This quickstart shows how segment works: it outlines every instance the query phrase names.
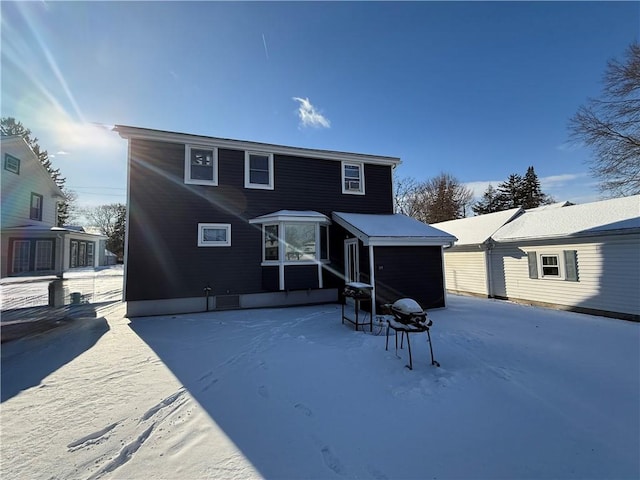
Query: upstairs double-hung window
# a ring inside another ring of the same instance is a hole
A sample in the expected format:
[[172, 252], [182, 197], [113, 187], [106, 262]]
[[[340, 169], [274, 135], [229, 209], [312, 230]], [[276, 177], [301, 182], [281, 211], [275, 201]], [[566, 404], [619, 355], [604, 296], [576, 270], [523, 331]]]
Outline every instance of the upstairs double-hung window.
[[365, 194], [364, 181], [364, 164], [360, 163], [354, 163], [342, 162], [342, 194]]
[[30, 219], [40, 221], [42, 221], [43, 199], [43, 196], [39, 194], [35, 193], [31, 193], [30, 208]]
[[204, 147], [192, 145], [187, 145], [185, 156], [185, 176], [184, 180], [186, 184], [209, 185], [218, 186], [218, 149], [214, 147]]
[[245, 154], [245, 188], [266, 189], [272, 190], [274, 187], [274, 165], [273, 154], [246, 151]]

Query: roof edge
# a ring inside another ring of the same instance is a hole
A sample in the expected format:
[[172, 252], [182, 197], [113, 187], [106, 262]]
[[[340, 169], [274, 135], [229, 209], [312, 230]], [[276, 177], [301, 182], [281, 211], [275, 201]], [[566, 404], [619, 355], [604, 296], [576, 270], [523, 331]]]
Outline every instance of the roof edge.
[[188, 143], [240, 150], [251, 150], [266, 151], [270, 153], [340, 161], [344, 160], [351, 161], [356, 161], [373, 164], [396, 166], [401, 163], [400, 157], [396, 157], [366, 154], [296, 147], [241, 140], [223, 138], [175, 132], [120, 125], [116, 125], [113, 130], [117, 132], [123, 139], [140, 139], [181, 143]]

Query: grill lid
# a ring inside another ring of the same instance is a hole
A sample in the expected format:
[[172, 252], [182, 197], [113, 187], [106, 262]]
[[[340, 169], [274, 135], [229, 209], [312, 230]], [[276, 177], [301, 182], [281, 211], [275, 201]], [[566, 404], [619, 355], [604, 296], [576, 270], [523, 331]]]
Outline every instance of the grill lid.
[[420, 306], [415, 300], [408, 298], [404, 298], [398, 300], [392, 304], [392, 309], [397, 312], [406, 315], [423, 315], [424, 313], [423, 309]]

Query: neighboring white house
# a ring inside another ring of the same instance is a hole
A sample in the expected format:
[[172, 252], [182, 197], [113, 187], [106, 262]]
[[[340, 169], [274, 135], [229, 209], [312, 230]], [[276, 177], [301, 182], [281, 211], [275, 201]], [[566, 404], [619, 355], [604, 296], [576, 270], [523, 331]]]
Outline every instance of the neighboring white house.
[[524, 212], [521, 208], [433, 224], [432, 226], [451, 234], [458, 239], [453, 246], [444, 249], [445, 280], [447, 291], [454, 293], [471, 294], [485, 297], [490, 296], [490, 284], [488, 262], [488, 250], [491, 245], [491, 237], [498, 229]]
[[[465, 268], [461, 254], [467, 248], [472, 249], [474, 244], [457, 245], [445, 253], [446, 282], [448, 290], [481, 295], [531, 304], [640, 321], [640, 195], [627, 197], [579, 205], [558, 204], [556, 208], [535, 209], [520, 214], [506, 222], [478, 247], [485, 252], [486, 266], [474, 282], [460, 283], [459, 278], [463, 272], [468, 275], [470, 270], [480, 269], [479, 262], [469, 262]], [[473, 221], [482, 223], [481, 218], [497, 214], [492, 214], [449, 222], [449, 230], [443, 222], [434, 226], [463, 239], [465, 231], [472, 232], [476, 228]]]
[[2, 192], [0, 259], [0, 276], [44, 274], [60, 274], [72, 268], [100, 266], [104, 261], [104, 246], [107, 237], [56, 226], [58, 203], [64, 200], [63, 194], [33, 151], [21, 136], [7, 136], [1, 138], [2, 167], [0, 171]]

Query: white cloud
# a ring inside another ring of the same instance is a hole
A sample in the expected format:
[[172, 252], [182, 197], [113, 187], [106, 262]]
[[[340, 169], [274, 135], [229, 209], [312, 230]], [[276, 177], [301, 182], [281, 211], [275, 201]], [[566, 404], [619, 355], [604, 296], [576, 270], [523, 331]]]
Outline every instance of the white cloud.
[[493, 185], [494, 188], [497, 188], [498, 184], [502, 182], [502, 180], [491, 180], [487, 181], [483, 181], [467, 182], [463, 184], [473, 192], [473, 197], [477, 199], [481, 198], [487, 189], [489, 185]]
[[588, 176], [588, 174], [583, 172], [584, 173], [570, 174], [564, 174], [539, 178], [541, 186], [543, 190], [550, 189], [559, 188]]
[[330, 121], [316, 110], [316, 106], [312, 105], [308, 98], [293, 97], [293, 100], [299, 102], [299, 107], [297, 111], [300, 121], [300, 127], [330, 128]]

